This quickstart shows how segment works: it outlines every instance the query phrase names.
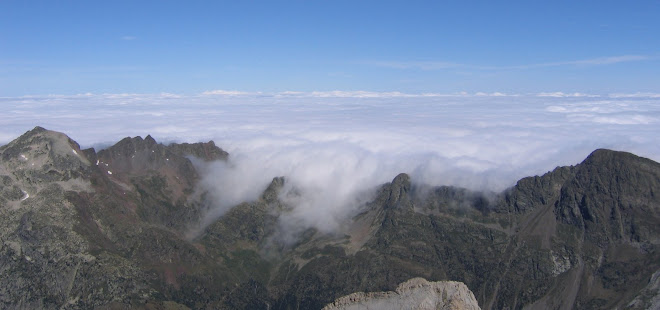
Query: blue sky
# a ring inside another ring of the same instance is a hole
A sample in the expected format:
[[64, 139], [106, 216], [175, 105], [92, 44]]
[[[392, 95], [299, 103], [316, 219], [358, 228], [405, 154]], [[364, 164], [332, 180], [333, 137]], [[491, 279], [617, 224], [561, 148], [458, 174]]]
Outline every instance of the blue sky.
[[22, 1], [0, 0], [0, 96], [93, 93], [172, 93], [193, 94], [215, 89], [274, 92], [283, 91], [399, 91], [409, 93], [438, 92], [442, 93], [473, 92], [533, 93], [553, 91], [605, 94], [619, 92], [660, 92], [660, 1], [323, 1]]

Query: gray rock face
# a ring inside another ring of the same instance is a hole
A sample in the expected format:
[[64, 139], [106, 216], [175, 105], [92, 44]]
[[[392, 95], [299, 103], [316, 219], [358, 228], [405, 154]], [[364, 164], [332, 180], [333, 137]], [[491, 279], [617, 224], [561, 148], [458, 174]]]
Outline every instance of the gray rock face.
[[403, 283], [398, 286], [395, 291], [385, 292], [355, 293], [339, 298], [332, 303], [324, 307], [323, 310], [365, 310], [369, 309], [392, 310], [414, 309], [419, 310], [434, 310], [438, 309], [447, 310], [481, 310], [472, 292], [463, 283], [450, 281], [433, 282], [429, 282], [422, 278], [414, 278]]
[[627, 308], [632, 309], [660, 309], [660, 270], [657, 270], [651, 277], [648, 284], [627, 306]]
[[105, 253], [92, 254], [92, 243], [77, 231], [78, 210], [67, 198], [69, 192], [94, 193], [90, 178], [93, 173], [90, 163], [77, 144], [64, 135], [37, 127], [13, 142], [0, 148], [0, 173], [3, 179], [3, 193], [7, 187], [20, 189], [24, 196], [20, 198], [3, 194], [4, 201], [0, 205], [0, 302], [0, 308], [26, 309], [77, 308], [87, 308], [105, 304], [115, 300], [126, 300], [132, 296], [149, 296], [151, 292], [145, 281], [141, 280], [143, 272], [131, 261]]
[[[98, 155], [92, 150], [80, 150], [79, 146], [65, 135], [38, 127], [0, 148], [0, 299], [0, 308], [22, 309], [89, 308], [112, 305], [134, 305], [147, 304], [159, 294], [153, 283], [159, 276], [156, 266], [164, 259], [170, 261], [174, 257], [178, 257], [194, 248], [166, 227], [154, 227], [149, 217], [140, 216], [139, 211], [163, 214], [163, 205], [155, 203], [159, 197], [153, 193], [162, 191], [170, 193], [169, 184], [157, 189], [136, 182], [147, 177], [167, 179], [160, 172], [172, 172], [169, 176], [176, 180], [183, 179], [191, 192], [196, 175], [191, 163], [180, 154], [186, 150], [194, 150], [194, 145], [172, 151], [151, 141], [133, 144], [135, 150], [158, 150], [171, 155], [173, 169], [166, 166], [167, 158], [145, 159], [144, 165], [131, 166], [130, 155], [119, 157], [106, 156], [107, 151]], [[189, 193], [180, 193], [177, 197], [186, 204], [191, 203]], [[165, 194], [168, 204], [175, 204], [177, 200]], [[183, 219], [172, 216], [182, 223]], [[117, 168], [114, 175], [111, 168]]]

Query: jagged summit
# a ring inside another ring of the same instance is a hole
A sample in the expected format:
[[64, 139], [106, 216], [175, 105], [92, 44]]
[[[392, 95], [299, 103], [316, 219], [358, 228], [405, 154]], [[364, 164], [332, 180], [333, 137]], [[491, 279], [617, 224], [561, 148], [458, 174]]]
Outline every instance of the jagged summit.
[[411, 189], [411, 185], [410, 176], [405, 173], [401, 173], [394, 178], [390, 184], [388, 190], [389, 194], [388, 196], [386, 205], [391, 208], [410, 208], [409, 199], [408, 195]]
[[54, 184], [65, 189], [90, 190], [88, 179], [91, 172], [91, 164], [85, 153], [81, 151], [79, 145], [64, 134], [39, 127], [36, 127], [0, 148], [0, 175], [2, 179], [3, 187], [0, 193], [0, 202], [15, 208], [29, 203], [39, 196], [38, 193]]

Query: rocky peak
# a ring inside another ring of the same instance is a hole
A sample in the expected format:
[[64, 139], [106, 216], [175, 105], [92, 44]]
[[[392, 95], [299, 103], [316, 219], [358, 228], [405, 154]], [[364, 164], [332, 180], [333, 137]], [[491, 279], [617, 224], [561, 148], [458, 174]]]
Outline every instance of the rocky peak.
[[63, 133], [47, 130], [41, 127], [35, 127], [10, 143], [0, 148], [2, 164], [8, 171], [13, 171], [13, 177], [31, 184], [37, 184], [56, 181], [66, 181], [86, 175], [90, 164], [85, 154], [80, 149], [79, 145]]
[[164, 146], [156, 143], [154, 139], [149, 136], [145, 139], [138, 136], [133, 138], [127, 137], [123, 139], [114, 145], [98, 152], [98, 160], [97, 165], [109, 167], [111, 165], [111, 173], [127, 173], [138, 174], [144, 171], [153, 170], [157, 170], [169, 161], [169, 153]]
[[[226, 158], [226, 153], [211, 142], [206, 143], [180, 144], [173, 143], [167, 146], [157, 142], [148, 134], [144, 139], [138, 136], [132, 138], [128, 137], [123, 139], [114, 145], [97, 153], [96, 165], [105, 176], [129, 191], [136, 192], [141, 206], [139, 211], [142, 217], [149, 222], [163, 224], [169, 227], [183, 228], [187, 222], [194, 222], [201, 217], [202, 208], [197, 203], [202, 198], [198, 197], [200, 193], [196, 186], [200, 179], [199, 174], [190, 156], [201, 157], [200, 160], [206, 161]], [[191, 199], [197, 201], [194, 206], [190, 205]]]
[[621, 163], [628, 161], [634, 161], [640, 157], [630, 153], [605, 149], [597, 149], [592, 152], [581, 164], [585, 165], [610, 164], [618, 162]]
[[38, 126], [27, 132], [4, 146], [0, 147], [1, 157], [4, 162], [30, 162], [30, 167], [34, 167], [41, 168], [37, 164], [33, 165], [34, 161], [30, 161], [29, 154], [34, 160], [38, 157], [50, 162], [57, 161], [61, 163], [76, 166], [80, 164], [89, 165], [87, 158], [81, 154], [80, 146], [63, 133], [47, 130]]
[[145, 137], [144, 142], [149, 146], [153, 146], [157, 145], [157, 143], [154, 138], [150, 135], [149, 134]]
[[647, 159], [628, 153], [601, 149], [595, 151], [576, 167], [575, 176], [563, 185], [555, 213], [559, 221], [583, 228], [590, 232], [587, 236], [598, 244], [602, 244], [616, 240], [625, 240], [634, 241], [651, 240], [653, 235], [660, 233], [660, 228], [653, 224], [660, 220], [660, 196], [655, 194], [660, 186], [660, 164]]
[[584, 161], [577, 166], [576, 178], [586, 182], [587, 177], [592, 181], [599, 181], [604, 185], [610, 185], [617, 183], [624, 187], [629, 185], [636, 186], [642, 186], [645, 188], [656, 185], [654, 181], [654, 177], [660, 174], [660, 165], [653, 161], [630, 153], [603, 149], [598, 149], [590, 154]]
[[283, 188], [286, 181], [284, 177], [274, 177], [268, 187], [264, 191], [261, 197], [264, 201], [269, 202], [273, 202], [277, 201], [279, 193], [282, 189]]
[[216, 146], [212, 141], [205, 143], [195, 143], [191, 144], [187, 143], [180, 144], [174, 143], [166, 146], [156, 142], [149, 134], [143, 139], [139, 136], [133, 138], [127, 137], [109, 148], [99, 151], [98, 156], [98, 165], [102, 163], [108, 167], [112, 164], [114, 169], [118, 172], [137, 174], [152, 170], [159, 170], [165, 167], [178, 167], [187, 171], [191, 171], [192, 165], [191, 161], [185, 157], [192, 156], [205, 161], [225, 160], [229, 154]]
[[388, 207], [395, 208], [412, 209], [412, 206], [409, 195], [411, 188], [411, 183], [409, 175], [402, 173], [395, 177], [389, 186], [389, 196], [386, 204]]

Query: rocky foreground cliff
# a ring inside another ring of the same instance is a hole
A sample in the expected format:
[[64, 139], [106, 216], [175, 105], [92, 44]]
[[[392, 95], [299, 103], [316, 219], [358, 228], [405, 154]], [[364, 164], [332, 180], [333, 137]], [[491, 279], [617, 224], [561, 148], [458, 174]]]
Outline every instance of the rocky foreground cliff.
[[371, 292], [367, 293], [361, 292], [355, 293], [339, 298], [332, 303], [324, 307], [323, 310], [364, 310], [368, 309], [395, 310], [413, 309], [418, 310], [481, 310], [472, 292], [463, 283], [450, 281], [429, 282], [421, 278], [415, 278], [402, 283], [398, 286], [395, 291], [383, 292]]
[[127, 138], [104, 150], [82, 149], [64, 134], [36, 127], [0, 149], [0, 308], [23, 309], [107, 309], [118, 308], [169, 309], [201, 308], [218, 309], [320, 309], [340, 297], [354, 293], [396, 291], [399, 284], [417, 276], [432, 281], [458, 281], [468, 286], [482, 309], [609, 309], [613, 308], [652, 309], [659, 305], [660, 239], [660, 164], [625, 152], [597, 150], [577, 166], [559, 167], [545, 175], [521, 179], [515, 186], [494, 196], [453, 187], [431, 187], [414, 184], [404, 173], [377, 189], [373, 199], [337, 234], [324, 234], [311, 228], [297, 233], [294, 242], [282, 242], [280, 217], [292, 209], [279, 198], [287, 178], [276, 178], [257, 200], [240, 203], [214, 222], [201, 224], [202, 219], [213, 203], [209, 187], [200, 186], [200, 171], [208, 161], [229, 160], [230, 156], [212, 143], [160, 145], [150, 137]]

